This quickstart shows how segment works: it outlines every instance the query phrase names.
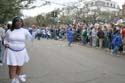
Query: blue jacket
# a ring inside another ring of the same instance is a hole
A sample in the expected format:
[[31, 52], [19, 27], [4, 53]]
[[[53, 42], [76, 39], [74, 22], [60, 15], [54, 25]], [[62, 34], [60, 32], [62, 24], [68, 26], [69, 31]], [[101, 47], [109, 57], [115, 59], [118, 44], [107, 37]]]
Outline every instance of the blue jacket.
[[122, 46], [122, 35], [121, 34], [117, 34], [117, 32], [114, 36], [113, 41], [112, 39], [112, 43], [114, 46], [118, 46], [118, 47]]
[[69, 39], [73, 39], [74, 35], [74, 33], [70, 27], [68, 30], [67, 28], [67, 38]]

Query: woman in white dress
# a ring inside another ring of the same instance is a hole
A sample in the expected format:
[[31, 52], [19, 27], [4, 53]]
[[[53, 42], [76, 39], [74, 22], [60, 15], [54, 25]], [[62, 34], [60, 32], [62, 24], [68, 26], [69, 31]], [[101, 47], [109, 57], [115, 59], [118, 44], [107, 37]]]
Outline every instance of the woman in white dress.
[[6, 49], [5, 50], [5, 63], [8, 65], [9, 69], [9, 76], [11, 80], [11, 83], [19, 83], [19, 81], [25, 82], [26, 80], [21, 74], [20, 76], [22, 68], [22, 67], [24, 64], [25, 63], [29, 61], [29, 57], [26, 49], [25, 41], [28, 39], [32, 40], [33, 38], [27, 29], [22, 28], [23, 26], [23, 20], [19, 17], [15, 17], [12, 22], [12, 26], [11, 29], [9, 29], [6, 33], [4, 41], [4, 45]]

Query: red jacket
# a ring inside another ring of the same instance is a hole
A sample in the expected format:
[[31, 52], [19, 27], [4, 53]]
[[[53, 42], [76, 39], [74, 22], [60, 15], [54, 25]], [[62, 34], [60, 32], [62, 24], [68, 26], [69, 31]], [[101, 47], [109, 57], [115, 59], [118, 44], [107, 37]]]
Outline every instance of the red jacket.
[[125, 37], [125, 27], [123, 27], [122, 32], [122, 37]]

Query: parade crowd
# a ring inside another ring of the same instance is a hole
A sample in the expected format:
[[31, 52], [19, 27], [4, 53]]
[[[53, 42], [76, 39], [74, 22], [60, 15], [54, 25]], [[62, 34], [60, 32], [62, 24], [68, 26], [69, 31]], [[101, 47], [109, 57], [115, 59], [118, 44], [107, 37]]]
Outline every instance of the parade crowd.
[[[76, 42], [80, 43], [80, 45], [87, 46], [95, 48], [104, 49], [111, 51], [111, 52], [114, 56], [118, 56], [123, 55], [125, 40], [125, 28], [124, 26], [122, 27], [118, 25], [114, 25], [109, 23], [103, 24], [87, 24], [79, 23], [77, 24], [71, 24], [59, 27], [41, 27], [34, 25], [28, 28], [26, 28], [31, 34], [34, 38], [35, 39], [40, 40], [41, 38], [46, 39], [63, 40], [67, 40], [68, 42], [68, 46], [72, 46], [73, 43]], [[1, 40], [0, 49], [0, 63], [2, 63], [2, 57], [3, 51], [2, 42], [3, 44], [2, 39], [4, 38], [4, 34], [5, 36], [7, 30], [10, 29], [11, 25], [12, 24], [7, 24], [5, 27], [5, 25], [0, 27], [0, 42]]]
[[35, 37], [33, 38], [40, 40], [40, 38], [48, 39], [63, 40], [68, 40], [68, 45], [71, 46], [74, 42], [78, 42], [81, 44], [79, 45], [87, 46], [89, 45], [90, 47], [102, 49], [106, 49], [110, 51], [111, 51], [111, 52], [114, 56], [118, 56], [123, 55], [125, 39], [125, 28], [122, 26], [120, 26], [117, 24], [114, 25], [109, 23], [101, 24], [97, 23], [93, 24], [87, 24], [80, 23], [76, 24], [72, 24], [72, 25], [70, 24], [65, 26], [57, 27], [37, 27], [34, 25], [30, 28], [28, 28], [29, 32]]

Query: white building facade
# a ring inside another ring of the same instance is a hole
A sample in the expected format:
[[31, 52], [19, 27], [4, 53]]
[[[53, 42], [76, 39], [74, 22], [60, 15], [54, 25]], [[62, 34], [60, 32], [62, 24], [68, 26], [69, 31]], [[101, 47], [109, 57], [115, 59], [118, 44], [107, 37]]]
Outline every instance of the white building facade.
[[80, 8], [83, 8], [88, 7], [90, 15], [91, 14], [93, 14], [93, 11], [97, 11], [106, 12], [112, 12], [117, 14], [120, 10], [120, 9], [119, 5], [115, 2], [110, 0], [80, 0], [80, 5], [78, 5], [82, 7]]
[[120, 14], [120, 10], [121, 10], [119, 5], [115, 2], [110, 0], [80, 0], [76, 3], [69, 3], [67, 7], [64, 7], [61, 14], [65, 16], [72, 16], [73, 21], [74, 20], [83, 21], [85, 18], [85, 20], [88, 19], [88, 21], [93, 21], [93, 22], [97, 20], [98, 20], [102, 19], [101, 20], [106, 22], [110, 21], [113, 17], [114, 16], [119, 16]]

